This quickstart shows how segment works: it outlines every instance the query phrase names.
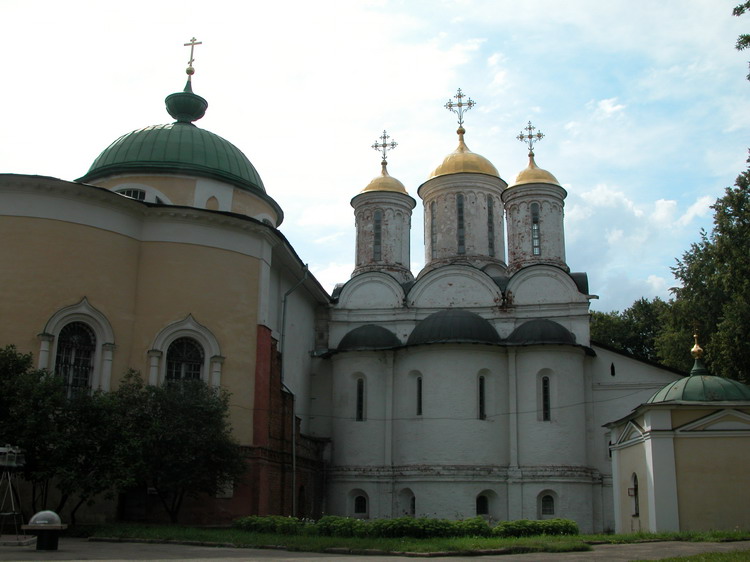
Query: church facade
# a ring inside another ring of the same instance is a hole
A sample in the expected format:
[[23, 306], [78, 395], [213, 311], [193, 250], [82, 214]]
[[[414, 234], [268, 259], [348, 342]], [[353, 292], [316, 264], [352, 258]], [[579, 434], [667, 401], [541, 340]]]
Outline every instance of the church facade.
[[[462, 112], [471, 106], [460, 92], [448, 107], [459, 114], [458, 145], [417, 189], [424, 211], [425, 267], [412, 273], [409, 254], [411, 218], [417, 202], [387, 170], [385, 133], [382, 172], [352, 199], [356, 224], [356, 264], [351, 278], [328, 295], [279, 230], [284, 215], [248, 159], [233, 144], [193, 124], [208, 107], [189, 82], [184, 90], [166, 98], [174, 123], [135, 130], [112, 143], [77, 182], [34, 176], [0, 174], [0, 223], [2, 271], [0, 343], [34, 353], [38, 366], [63, 374], [71, 388], [113, 389], [129, 368], [138, 369], [150, 384], [195, 377], [230, 390], [232, 431], [246, 452], [249, 477], [222, 495], [193, 506], [194, 521], [225, 520], [245, 514], [346, 515], [357, 517], [423, 516], [461, 518], [479, 515], [494, 519], [562, 517], [574, 519], [585, 532], [615, 528], [608, 422], [625, 415], [679, 375], [591, 343], [589, 331], [589, 289], [586, 274], [570, 272], [565, 254], [564, 207], [566, 192], [554, 176], [536, 165], [532, 149], [539, 136], [528, 126], [529, 164], [509, 186], [488, 159], [467, 149]], [[147, 504], [124, 499], [98, 517], [152, 517]]]

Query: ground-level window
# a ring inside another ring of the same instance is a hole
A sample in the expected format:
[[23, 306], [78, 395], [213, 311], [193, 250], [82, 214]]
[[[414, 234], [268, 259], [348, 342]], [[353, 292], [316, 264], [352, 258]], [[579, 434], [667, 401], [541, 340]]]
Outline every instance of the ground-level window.
[[94, 360], [96, 349], [96, 337], [94, 332], [85, 322], [71, 322], [63, 327], [58, 336], [57, 348], [54, 371], [66, 382], [68, 397], [88, 392], [91, 386], [91, 378], [94, 367]]
[[358, 515], [362, 515], [367, 514], [367, 497], [363, 495], [359, 495], [354, 498], [354, 513]]
[[541, 501], [541, 515], [555, 515], [555, 501], [553, 495], [547, 494], [542, 496]]
[[166, 380], [170, 381], [187, 380], [200, 380], [204, 363], [204, 351], [197, 341], [188, 337], [182, 337], [173, 341], [169, 346], [167, 352], [167, 365]]
[[480, 516], [481, 515], [489, 515], [489, 498], [483, 494], [476, 497], [476, 515]]

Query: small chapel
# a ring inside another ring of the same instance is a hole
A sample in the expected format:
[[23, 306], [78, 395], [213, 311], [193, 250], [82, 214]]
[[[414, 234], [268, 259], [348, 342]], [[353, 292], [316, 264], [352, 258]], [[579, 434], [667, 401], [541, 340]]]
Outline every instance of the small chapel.
[[[564, 210], [567, 191], [556, 177], [536, 164], [534, 149], [543, 136], [530, 122], [519, 136], [528, 147], [528, 164], [500, 173], [489, 159], [471, 151], [464, 116], [476, 103], [460, 90], [444, 106], [457, 118], [457, 139], [446, 125], [446, 156], [437, 153], [420, 186], [407, 186], [388, 173], [388, 152], [396, 146], [385, 131], [374, 145], [383, 155], [380, 173], [351, 191], [356, 233], [355, 265], [351, 275], [328, 294], [283, 235], [283, 212], [272, 196], [285, 186], [265, 186], [257, 169], [236, 145], [196, 125], [209, 103], [193, 91], [192, 53], [186, 87], [165, 99], [170, 122], [132, 130], [108, 145], [76, 181], [30, 175], [0, 173], [0, 285], [0, 343], [33, 353], [37, 366], [60, 373], [72, 390], [115, 389], [129, 368], [138, 370], [151, 385], [193, 377], [231, 391], [231, 427], [246, 456], [247, 478], [219, 494], [186, 504], [187, 519], [199, 523], [224, 522], [246, 514], [277, 514], [315, 517], [324, 513], [366, 518], [417, 516], [456, 519], [481, 516], [494, 520], [562, 518], [574, 519], [584, 533], [613, 530], [622, 501], [613, 484], [611, 420], [624, 419], [661, 388], [682, 379], [682, 374], [591, 342], [589, 327], [590, 290], [586, 274], [571, 271], [566, 254]], [[158, 501], [142, 488], [78, 516], [95, 522], [120, 518], [150, 522], [161, 518]], [[410, 268], [410, 230], [417, 196], [424, 214], [425, 265], [419, 272]]]

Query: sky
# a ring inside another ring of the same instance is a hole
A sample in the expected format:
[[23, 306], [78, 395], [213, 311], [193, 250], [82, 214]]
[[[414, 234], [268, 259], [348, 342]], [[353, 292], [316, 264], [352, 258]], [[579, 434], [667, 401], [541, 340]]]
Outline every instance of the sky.
[[667, 297], [675, 281], [669, 268], [712, 223], [711, 205], [746, 167], [750, 137], [748, 53], [734, 50], [735, 38], [750, 29], [750, 16], [732, 17], [735, 0], [527, 0], [383, 0], [171, 1], [0, 0], [3, 53], [0, 98], [5, 108], [0, 129], [0, 173], [38, 174], [73, 180], [83, 175], [100, 152], [123, 134], [148, 125], [171, 122], [162, 99], [184, 87], [189, 48], [182, 45], [196, 36], [193, 89], [210, 103], [205, 117], [196, 123], [239, 146], [260, 173], [267, 191], [286, 212], [280, 229], [325, 288], [347, 281], [354, 267], [354, 220], [350, 200], [380, 172], [380, 156], [371, 147], [385, 129], [398, 146], [388, 157], [389, 173], [400, 180], [417, 202], [412, 221], [411, 268], [416, 275], [424, 264], [423, 211], [416, 189], [457, 145], [456, 116], [443, 107], [460, 87], [477, 105], [465, 114], [466, 142], [471, 150], [489, 159], [509, 185], [527, 164], [527, 149], [515, 138], [529, 121], [546, 136], [535, 148], [537, 165], [553, 173], [568, 193], [565, 205], [566, 258], [571, 270], [588, 272], [593, 310], [622, 310], [640, 298]]

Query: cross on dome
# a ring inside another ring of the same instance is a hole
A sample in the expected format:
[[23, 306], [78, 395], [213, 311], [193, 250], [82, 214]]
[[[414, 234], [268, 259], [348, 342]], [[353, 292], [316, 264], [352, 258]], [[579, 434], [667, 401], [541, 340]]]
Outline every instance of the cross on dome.
[[[529, 157], [534, 155], [533, 151], [534, 143], [540, 141], [544, 138], [544, 134], [540, 131], [534, 133], [533, 131], [537, 129], [532, 125], [530, 120], [527, 125], [516, 138], [522, 142], [528, 145], [529, 149]], [[527, 131], [526, 135], [523, 131]]]
[[[456, 113], [458, 116], [458, 121], [459, 127], [463, 127], [463, 116], [465, 111], [467, 111], [476, 105], [475, 101], [465, 95], [459, 87], [456, 95], [452, 97], [456, 100], [455, 104], [450, 98], [444, 107], [452, 112]], [[466, 101], [462, 101], [464, 97], [467, 97]]]
[[382, 136], [378, 137], [381, 142], [376, 141], [371, 147], [375, 150], [382, 153], [382, 164], [385, 165], [387, 164], [387, 151], [395, 149], [398, 145], [395, 141], [387, 142], [390, 137], [384, 129]]
[[201, 45], [203, 41], [198, 41], [194, 36], [189, 42], [184, 44], [184, 46], [190, 46], [191, 48], [190, 54], [190, 58], [188, 62], [188, 66], [186, 72], [189, 78], [194, 74], [195, 70], [192, 66], [194, 61], [194, 47], [197, 45]]

